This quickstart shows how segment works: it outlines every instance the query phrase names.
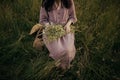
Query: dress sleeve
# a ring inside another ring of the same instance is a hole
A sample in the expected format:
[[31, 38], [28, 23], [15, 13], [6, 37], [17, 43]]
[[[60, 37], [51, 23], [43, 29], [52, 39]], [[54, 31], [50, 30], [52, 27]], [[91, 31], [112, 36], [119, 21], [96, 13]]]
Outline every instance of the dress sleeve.
[[72, 5], [69, 10], [69, 21], [70, 19], [72, 23], [75, 23], [77, 20], [75, 9], [74, 1], [72, 0], [71, 0], [72, 4]]
[[47, 12], [46, 12], [45, 8], [41, 7], [40, 10], [40, 14], [39, 23], [43, 25], [49, 25]]

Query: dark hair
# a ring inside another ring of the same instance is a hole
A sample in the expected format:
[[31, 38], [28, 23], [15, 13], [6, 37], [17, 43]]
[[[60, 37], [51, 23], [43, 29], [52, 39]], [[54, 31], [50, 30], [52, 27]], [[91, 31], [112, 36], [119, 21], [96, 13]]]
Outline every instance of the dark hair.
[[[52, 7], [55, 1], [56, 0], [42, 0], [42, 7], [46, 8], [45, 9], [45, 10], [50, 11], [52, 10]], [[68, 9], [69, 8], [70, 8], [72, 4], [71, 0], [61, 0], [62, 6]]]

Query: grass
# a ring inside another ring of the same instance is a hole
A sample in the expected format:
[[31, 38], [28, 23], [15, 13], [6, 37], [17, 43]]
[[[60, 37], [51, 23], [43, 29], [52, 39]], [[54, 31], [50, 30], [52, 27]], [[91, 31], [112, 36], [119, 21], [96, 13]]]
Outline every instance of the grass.
[[120, 54], [120, 21], [120, 1], [118, 0], [75, 0], [76, 11], [77, 15], [78, 21], [74, 26], [76, 26], [75, 39], [75, 44], [77, 51], [76, 56], [73, 62], [72, 63], [72, 68], [63, 73], [64, 72], [60, 70], [55, 68], [54, 65], [55, 61], [54, 61], [50, 58], [49, 57], [48, 51], [45, 46], [39, 51], [33, 48], [32, 45], [35, 36], [29, 36], [29, 32], [33, 25], [39, 22], [39, 13], [41, 2], [41, 0], [4, 0], [0, 1], [0, 80], [120, 80], [120, 58], [119, 60]]

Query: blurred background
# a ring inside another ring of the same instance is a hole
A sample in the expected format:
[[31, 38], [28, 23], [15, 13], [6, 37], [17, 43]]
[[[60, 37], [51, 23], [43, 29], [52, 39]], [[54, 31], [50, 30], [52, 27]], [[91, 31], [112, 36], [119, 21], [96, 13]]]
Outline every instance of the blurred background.
[[42, 47], [41, 50], [37, 50], [32, 47], [32, 44], [35, 37], [35, 35], [31, 36], [29, 35], [30, 29], [31, 31], [32, 26], [39, 22], [39, 13], [41, 4], [41, 0], [0, 0], [0, 80], [120, 80], [120, 0], [74, 0], [75, 4], [78, 21], [75, 25], [76, 29], [75, 36], [75, 44], [77, 51], [76, 56], [74, 60], [70, 69], [63, 73], [64, 72], [60, 70], [53, 67], [55, 67], [54, 63], [56, 63], [50, 58], [48, 57], [49, 53], [45, 46]]

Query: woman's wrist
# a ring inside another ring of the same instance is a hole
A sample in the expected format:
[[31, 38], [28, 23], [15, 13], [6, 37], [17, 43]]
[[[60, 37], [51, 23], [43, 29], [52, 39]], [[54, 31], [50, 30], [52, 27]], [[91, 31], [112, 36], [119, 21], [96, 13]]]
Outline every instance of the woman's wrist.
[[72, 21], [70, 20], [66, 23], [70, 26], [72, 23]]

